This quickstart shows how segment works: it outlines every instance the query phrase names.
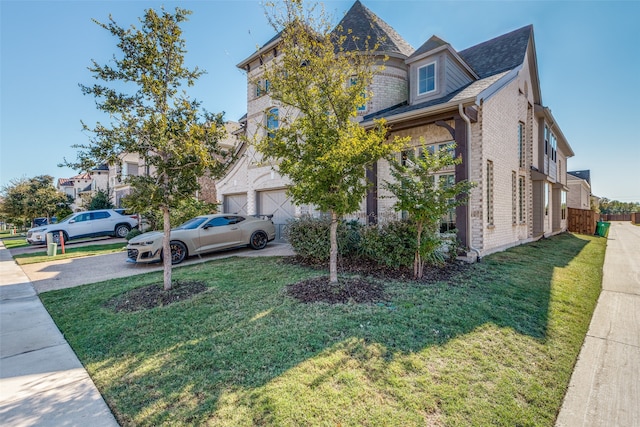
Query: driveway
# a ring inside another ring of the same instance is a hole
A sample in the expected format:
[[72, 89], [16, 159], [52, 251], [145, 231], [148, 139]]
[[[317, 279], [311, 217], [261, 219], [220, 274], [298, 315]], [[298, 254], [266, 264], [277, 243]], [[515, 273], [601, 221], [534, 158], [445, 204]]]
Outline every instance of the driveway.
[[[139, 274], [163, 270], [162, 264], [132, 264], [126, 262], [126, 251], [117, 253], [70, 259], [23, 265], [21, 267], [38, 293], [71, 287]], [[210, 261], [216, 259], [236, 256], [245, 257], [268, 256], [281, 256], [294, 255], [290, 244], [270, 242], [265, 249], [257, 251], [249, 248], [241, 248], [218, 252], [199, 257], [197, 256], [189, 258], [175, 268]], [[97, 243], [117, 243], [120, 239], [110, 239], [106, 241]], [[25, 250], [24, 247], [11, 251], [12, 255]], [[92, 241], [84, 244], [95, 244], [98, 242]]]

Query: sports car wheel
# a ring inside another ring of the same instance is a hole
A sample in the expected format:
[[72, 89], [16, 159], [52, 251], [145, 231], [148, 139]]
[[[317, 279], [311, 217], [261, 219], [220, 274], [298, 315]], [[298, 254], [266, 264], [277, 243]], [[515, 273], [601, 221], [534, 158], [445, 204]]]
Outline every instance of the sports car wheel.
[[187, 254], [187, 249], [185, 245], [181, 242], [177, 241], [170, 242], [172, 264], [178, 264], [182, 262], [186, 258]]
[[265, 248], [268, 242], [268, 238], [265, 232], [261, 231], [257, 231], [252, 234], [252, 235], [250, 239], [250, 243], [249, 243], [251, 248], [257, 250]]

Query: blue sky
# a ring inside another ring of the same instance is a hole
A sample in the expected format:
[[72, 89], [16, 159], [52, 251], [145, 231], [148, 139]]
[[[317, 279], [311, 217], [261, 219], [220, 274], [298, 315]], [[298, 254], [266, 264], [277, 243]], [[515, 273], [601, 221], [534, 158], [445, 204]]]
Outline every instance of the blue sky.
[[[142, 0], [126, 1], [0, 1], [0, 95], [0, 187], [9, 184], [12, 179], [48, 174], [57, 178], [74, 176], [78, 171], [56, 167], [65, 158], [75, 160], [77, 151], [70, 146], [89, 142], [81, 130], [81, 119], [90, 125], [104, 118], [96, 111], [93, 97], [82, 96], [78, 83], [91, 84], [93, 79], [87, 68], [93, 58], [103, 65], [117, 52], [115, 39], [91, 21], [92, 17], [106, 23], [110, 13], [121, 27], [137, 24], [145, 9], [165, 7], [171, 11], [177, 4], [194, 12], [183, 26], [187, 47], [186, 64], [208, 70], [190, 93], [212, 112], [225, 111], [227, 120], [238, 120], [246, 111], [246, 77], [236, 66], [275, 34], [265, 20], [262, 2], [245, 0], [163, 2]], [[445, 1], [363, 0], [363, 4], [388, 23], [416, 49], [434, 33], [460, 50], [529, 24], [533, 24], [544, 106], [550, 107], [576, 155], [567, 162], [569, 170], [591, 169], [593, 194], [611, 199], [640, 202], [640, 122], [636, 105], [640, 94], [640, 33], [637, 22], [640, 17], [640, 1]], [[350, 1], [324, 1], [326, 9], [338, 20], [354, 2]]]

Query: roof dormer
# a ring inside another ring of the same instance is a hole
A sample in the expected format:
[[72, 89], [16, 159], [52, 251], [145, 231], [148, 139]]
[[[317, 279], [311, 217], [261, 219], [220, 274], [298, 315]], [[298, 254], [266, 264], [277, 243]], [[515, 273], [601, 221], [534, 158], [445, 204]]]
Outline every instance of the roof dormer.
[[413, 104], [440, 98], [458, 90], [479, 78], [473, 70], [457, 53], [450, 44], [436, 36], [432, 36], [404, 62], [409, 66], [410, 80], [410, 90], [409, 103]]

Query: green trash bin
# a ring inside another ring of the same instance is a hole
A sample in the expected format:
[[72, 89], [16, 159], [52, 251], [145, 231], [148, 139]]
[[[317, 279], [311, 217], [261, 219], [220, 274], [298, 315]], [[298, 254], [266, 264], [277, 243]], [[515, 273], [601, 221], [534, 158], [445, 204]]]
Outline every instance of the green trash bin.
[[596, 225], [595, 234], [597, 236], [602, 236], [602, 223], [601, 221], [597, 221]]
[[601, 236], [603, 237], [607, 237], [608, 235], [609, 230], [610, 226], [610, 222], [602, 222], [602, 232]]

